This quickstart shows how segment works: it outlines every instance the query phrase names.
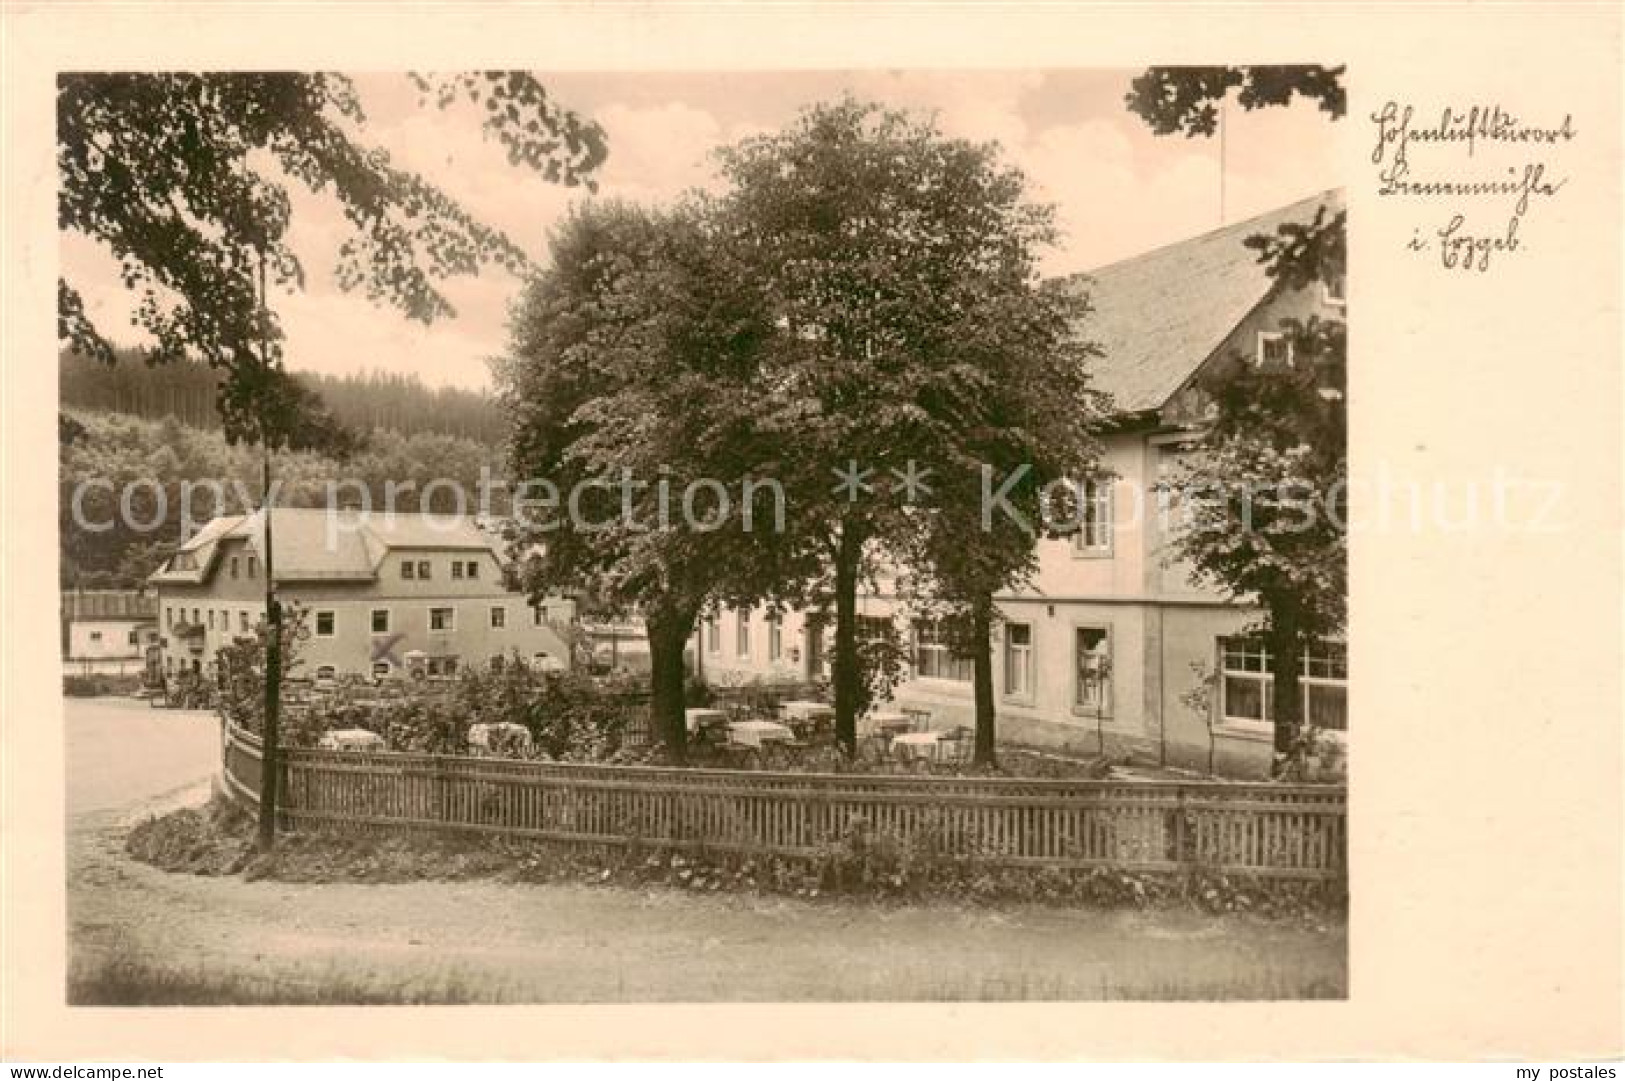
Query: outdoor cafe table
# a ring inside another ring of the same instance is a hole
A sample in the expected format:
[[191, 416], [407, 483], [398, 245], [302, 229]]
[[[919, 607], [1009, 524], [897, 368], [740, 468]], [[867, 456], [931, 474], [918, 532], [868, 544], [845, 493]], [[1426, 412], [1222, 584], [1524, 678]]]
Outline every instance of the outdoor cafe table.
[[725, 720], [728, 715], [723, 709], [697, 707], [685, 709], [686, 724], [689, 731], [695, 731], [707, 722], [719, 722]]
[[869, 715], [867, 723], [870, 730], [889, 734], [897, 734], [907, 732], [912, 726], [911, 719], [901, 712], [889, 711], [878, 711]]
[[775, 722], [763, 720], [746, 720], [730, 723], [728, 727], [733, 742], [745, 746], [760, 747], [765, 743], [793, 741], [795, 735], [788, 727]]
[[890, 747], [892, 753], [901, 758], [936, 757], [940, 748], [940, 733], [932, 732], [911, 732], [898, 735], [892, 739]]
[[363, 751], [384, 749], [385, 741], [381, 736], [369, 730], [356, 728], [327, 731], [319, 740], [317, 748], [329, 750]]
[[834, 712], [832, 708], [824, 703], [805, 700], [793, 700], [783, 703], [783, 714], [787, 719], [810, 720], [822, 718], [830, 718], [834, 716]]

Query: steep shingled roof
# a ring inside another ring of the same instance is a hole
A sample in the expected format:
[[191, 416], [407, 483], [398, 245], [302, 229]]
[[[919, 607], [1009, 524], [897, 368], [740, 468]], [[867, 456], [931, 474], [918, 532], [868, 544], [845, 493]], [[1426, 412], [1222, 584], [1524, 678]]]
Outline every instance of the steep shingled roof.
[[[486, 550], [503, 559], [500, 544], [468, 517], [411, 513], [389, 514], [327, 509], [276, 508], [273, 519], [276, 579], [282, 581], [369, 580], [376, 576], [378, 565], [390, 549]], [[198, 583], [207, 580], [221, 541], [241, 537], [254, 552], [262, 552], [262, 511], [250, 515], [224, 516], [209, 521], [182, 546], [176, 558], [151, 576], [149, 581]]]
[[1341, 190], [1331, 190], [1253, 218], [1072, 277], [1089, 292], [1093, 311], [1084, 323], [1084, 336], [1104, 351], [1092, 364], [1095, 387], [1111, 395], [1119, 413], [1160, 409], [1235, 328], [1267, 296], [1272, 285], [1255, 253], [1242, 242], [1251, 235], [1274, 232], [1282, 223], [1312, 221], [1320, 205], [1336, 211], [1345, 205]]

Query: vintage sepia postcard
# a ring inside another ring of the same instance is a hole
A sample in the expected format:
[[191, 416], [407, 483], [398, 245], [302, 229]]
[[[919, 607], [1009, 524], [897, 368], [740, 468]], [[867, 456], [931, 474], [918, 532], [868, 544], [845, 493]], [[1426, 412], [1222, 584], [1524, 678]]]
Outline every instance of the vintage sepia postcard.
[[1597, 1060], [1621, 1053], [1620, 10], [1600, 5], [1369, 7], [1058, 5], [332, 6], [7, 5], [4, 219], [4, 1052], [8, 1061], [719, 1059]]

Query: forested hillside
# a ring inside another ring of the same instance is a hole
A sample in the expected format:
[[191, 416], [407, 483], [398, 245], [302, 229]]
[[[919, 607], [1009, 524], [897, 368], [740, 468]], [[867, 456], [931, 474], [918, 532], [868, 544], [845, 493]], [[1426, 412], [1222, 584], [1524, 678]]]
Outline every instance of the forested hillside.
[[[135, 588], [180, 539], [183, 492], [190, 486], [193, 528], [214, 513], [239, 513], [252, 507], [259, 497], [260, 459], [256, 447], [228, 445], [220, 432], [186, 424], [172, 415], [158, 421], [109, 412], [65, 409], [59, 453], [61, 580], [64, 588]], [[368, 433], [365, 447], [345, 462], [313, 452], [283, 453], [276, 458], [280, 506], [324, 506], [331, 489], [343, 503], [356, 502], [364, 490], [372, 508], [383, 509], [390, 484], [395, 487], [395, 510], [457, 511], [456, 490], [465, 493], [467, 513], [477, 513], [482, 467], [501, 477], [500, 452], [489, 444], [460, 436], [423, 432], [407, 435], [379, 428]], [[491, 513], [506, 513], [507, 504], [499, 491]], [[437, 480], [426, 506], [420, 497], [426, 486]]]
[[[504, 422], [500, 409], [488, 394], [455, 388], [430, 389], [415, 377], [377, 371], [361, 375], [335, 376], [301, 372], [296, 377], [317, 392], [339, 422], [362, 434], [378, 427], [405, 434], [436, 433], [459, 436], [494, 444], [502, 440]], [[183, 362], [150, 367], [136, 351], [122, 352], [118, 363], [110, 367], [64, 350], [59, 359], [61, 407], [68, 410], [83, 409], [125, 413], [155, 421], [170, 416], [195, 427], [214, 429], [220, 427], [215, 398], [220, 373], [201, 364]]]

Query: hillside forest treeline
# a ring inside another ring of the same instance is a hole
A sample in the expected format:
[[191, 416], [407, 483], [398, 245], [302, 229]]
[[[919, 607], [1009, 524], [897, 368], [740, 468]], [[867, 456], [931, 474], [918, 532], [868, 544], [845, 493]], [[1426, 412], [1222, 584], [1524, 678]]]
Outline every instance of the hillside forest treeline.
[[[365, 374], [333, 375], [299, 372], [295, 377], [313, 391], [341, 425], [363, 435], [375, 429], [386, 429], [406, 436], [429, 433], [456, 436], [496, 446], [505, 437], [505, 422], [497, 403], [486, 393], [454, 387], [429, 388], [414, 376], [374, 370]], [[59, 399], [64, 410], [117, 412], [151, 420], [174, 417], [188, 426], [216, 430], [221, 426], [215, 397], [223, 373], [202, 363], [186, 362], [149, 365], [137, 351], [120, 351], [118, 362], [111, 367], [64, 349], [59, 356]]]
[[[220, 431], [187, 423], [171, 414], [155, 420], [127, 413], [71, 408], [63, 402], [59, 454], [59, 512], [60, 582], [63, 589], [136, 589], [182, 539], [184, 493], [191, 492], [186, 514], [193, 528], [215, 513], [241, 513], [252, 508], [260, 493], [260, 453], [255, 446], [228, 444]], [[283, 452], [276, 459], [279, 506], [325, 506], [330, 489], [345, 503], [358, 503], [364, 497], [372, 508], [381, 509], [393, 488], [395, 511], [477, 512], [482, 476], [502, 478], [502, 453], [497, 443], [427, 429], [406, 433], [383, 426], [361, 431], [361, 446], [345, 460], [315, 451]], [[508, 510], [503, 488], [496, 486], [489, 511], [500, 515]], [[155, 390], [146, 387], [150, 409]], [[456, 505], [459, 490], [468, 502]]]

